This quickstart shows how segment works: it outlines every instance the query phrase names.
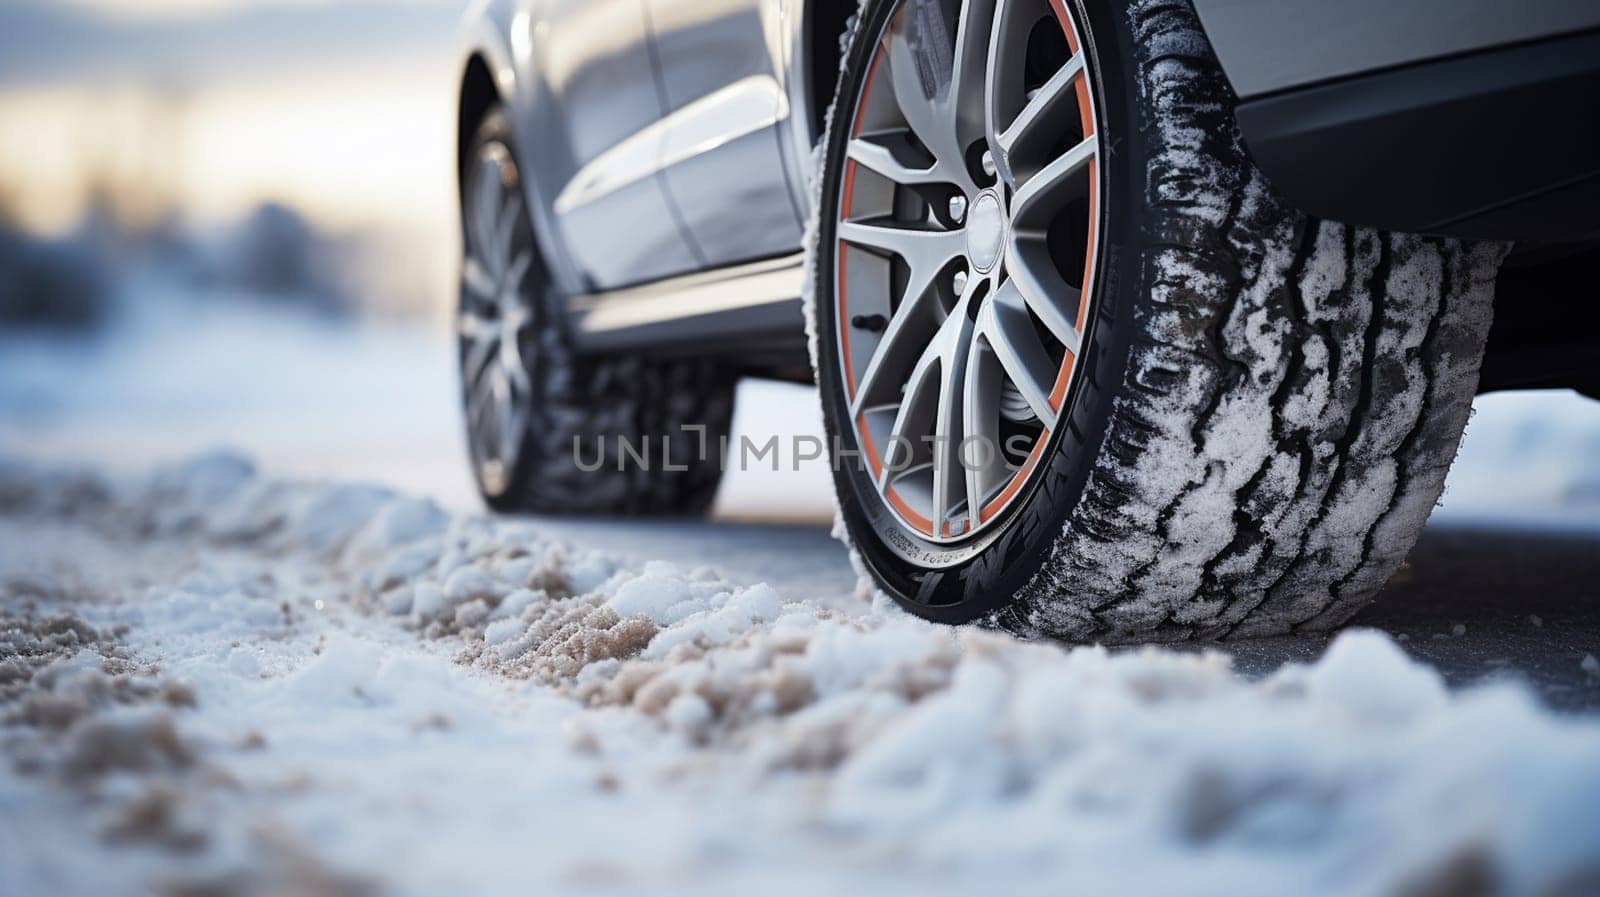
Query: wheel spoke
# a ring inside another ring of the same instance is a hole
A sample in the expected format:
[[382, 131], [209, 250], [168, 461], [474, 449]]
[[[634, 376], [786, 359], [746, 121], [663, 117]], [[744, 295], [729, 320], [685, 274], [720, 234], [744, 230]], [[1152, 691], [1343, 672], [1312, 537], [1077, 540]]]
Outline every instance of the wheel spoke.
[[1073, 82], [1082, 70], [1083, 56], [1077, 53], [1064, 65], [1034, 94], [1007, 128], [996, 135], [995, 139], [1005, 160], [1005, 166], [1014, 176], [1026, 178], [1019, 157], [1038, 144], [1047, 144], [1052, 137], [1061, 133], [1077, 114], [1076, 95]]
[[1009, 120], [1025, 103], [1023, 76], [1023, 63], [1026, 58], [1028, 34], [1033, 22], [1028, 16], [1018, 15], [1019, 2], [1009, 0], [999, 7], [992, 18], [985, 68], [983, 114], [984, 126], [983, 133], [1001, 181], [1014, 187], [1017, 183], [1005, 151], [998, 138], [1002, 120]]
[[[966, 478], [958, 456], [964, 433], [962, 422], [967, 359], [974, 325], [966, 310], [985, 281], [975, 277], [970, 280], [955, 308], [920, 354], [909, 377], [886, 443], [882, 486], [927, 470], [931, 476], [931, 520], [935, 535], [943, 536], [945, 523], [966, 499]], [[902, 465], [899, 470], [890, 470], [890, 452], [895, 452], [897, 461], [908, 445], [913, 447], [909, 467]]]
[[473, 237], [477, 247], [477, 257], [481, 259], [491, 275], [498, 275], [504, 268], [504, 260], [499, 254], [499, 245], [497, 240], [496, 217], [500, 209], [502, 192], [500, 165], [489, 158], [480, 162], [476, 186], [475, 197], [470, 208]]
[[517, 252], [510, 264], [504, 278], [503, 284], [509, 289], [515, 291], [520, 291], [522, 283], [532, 266], [534, 256], [530, 250], [524, 249]]
[[498, 334], [498, 328], [492, 320], [472, 310], [463, 309], [458, 315], [457, 326], [458, 334], [463, 338], [475, 344], [484, 341], [493, 340]]
[[902, 369], [906, 363], [900, 345], [905, 331], [926, 332], [928, 328], [915, 326], [937, 311], [936, 304], [926, 301], [934, 286], [934, 281], [950, 261], [961, 252], [964, 242], [960, 232], [927, 231], [841, 221], [838, 233], [845, 242], [900, 256], [909, 271], [905, 288], [886, 328], [857, 385], [852, 407], [852, 415], [858, 414], [881, 394], [884, 384], [881, 379], [883, 372]]
[[493, 304], [497, 298], [498, 286], [494, 277], [490, 275], [479, 258], [469, 255], [463, 264], [462, 279], [464, 288], [472, 294], [473, 298], [484, 304]]
[[969, 348], [965, 383], [963, 389], [963, 426], [968, 436], [982, 441], [976, 444], [987, 446], [984, 465], [978, 465], [975, 458], [967, 458], [963, 468], [968, 501], [969, 525], [974, 527], [982, 523], [981, 512], [985, 499], [994, 486], [1005, 479], [1006, 471], [1001, 452], [1000, 416], [997, 398], [1003, 387], [1001, 370], [987, 339], [979, 338], [980, 320]]
[[514, 364], [503, 366], [501, 370], [503, 397], [500, 413], [500, 433], [501, 459], [505, 461], [514, 460], [519, 453], [528, 403], [531, 397], [527, 372], [519, 356]]
[[474, 382], [468, 394], [467, 417], [470, 431], [474, 436], [474, 447], [478, 452], [493, 451], [498, 444], [498, 440], [495, 431], [497, 424], [494, 418], [496, 410], [491, 376], [481, 376]]
[[958, 141], [956, 104], [950, 100], [953, 63], [948, 32], [939, 3], [909, 5], [895, 20], [885, 40], [890, 76], [897, 105], [912, 134], [935, 158], [946, 179], [970, 193], [975, 188], [967, 172], [963, 148]]
[[914, 135], [937, 156], [937, 149], [945, 143], [932, 101], [941, 85], [932, 82], [939, 74], [935, 71], [937, 59], [922, 61], [936, 52], [933, 47], [923, 48], [914, 33], [919, 28], [909, 6], [897, 19], [886, 37], [889, 72], [896, 101], [902, 116]]
[[980, 315], [977, 327], [1002, 368], [1033, 411], [1047, 429], [1055, 426], [1055, 412], [1050, 403], [1049, 393], [1055, 379], [1057, 365], [1052, 364], [1034, 329], [1033, 323], [1023, 299], [1012, 282], [1008, 281], [989, 302]]
[[921, 437], [931, 431], [932, 417], [928, 410], [929, 387], [937, 388], [937, 369], [941, 359], [931, 343], [918, 359], [906, 383], [904, 392], [883, 448], [880, 488], [915, 471], [929, 446]]
[[857, 246], [899, 256], [911, 267], [939, 267], [963, 251], [965, 244], [964, 235], [959, 232], [928, 230], [882, 224], [847, 221], [839, 224], [837, 233], [840, 239]]
[[522, 202], [518, 192], [513, 192], [505, 201], [504, 206], [499, 212], [499, 218], [495, 226], [495, 243], [505, 279], [503, 282], [516, 282], [510, 277], [509, 270], [514, 249], [515, 228], [522, 211]]
[[1069, 189], [1077, 180], [1075, 176], [1086, 169], [1097, 154], [1097, 139], [1091, 135], [1075, 145], [1031, 177], [1021, 182], [1011, 202], [1011, 212], [1016, 227], [1041, 231], [1048, 225], [1050, 217], [1074, 197]]
[[887, 146], [869, 138], [859, 137], [851, 140], [849, 147], [849, 157], [869, 169], [901, 185], [914, 185], [944, 182], [950, 180], [939, 171], [941, 167], [937, 160], [925, 168], [913, 167], [901, 162]]
[[463, 383], [470, 388], [480, 381], [486, 367], [498, 349], [498, 339], [491, 337], [473, 340], [465, 351], [462, 361], [462, 371]]
[[1011, 276], [1009, 282], [1021, 296], [1027, 307], [1033, 311], [1053, 336], [1075, 355], [1080, 353], [1081, 335], [1077, 329], [1074, 316], [1066, 310], [1077, 308], [1081, 291], [1068, 285], [1058, 273], [1043, 242], [1034, 240], [1014, 240], [1007, 255], [1007, 269]]
[[516, 448], [513, 442], [515, 435], [510, 425], [514, 400], [511, 387], [504, 367], [496, 366], [488, 379], [490, 400], [493, 408], [494, 431], [493, 435], [497, 453], [495, 458], [503, 462], [511, 458]]
[[985, 107], [984, 97], [992, 22], [995, 14], [996, 0], [967, 0], [961, 4], [956, 33], [951, 82], [946, 100], [958, 149], [964, 152], [966, 147], [983, 136], [986, 123], [983, 111]]
[[926, 288], [919, 294], [907, 293], [893, 313], [856, 385], [856, 390], [851, 409], [852, 418], [873, 404], [891, 380], [883, 379], [905, 370], [917, 348], [916, 337], [936, 328], [940, 322], [933, 313], [939, 311], [937, 303], [924, 301], [927, 293]]
[[520, 349], [516, 340], [508, 339], [502, 341], [498, 355], [500, 366], [504, 369], [506, 377], [511, 384], [522, 390], [525, 396], [531, 384], [529, 378], [527, 368], [522, 357]]
[[958, 534], [948, 532], [945, 525], [959, 506], [966, 504], [966, 477], [958, 455], [965, 435], [962, 416], [964, 406], [962, 388], [966, 379], [966, 365], [974, 324], [966, 314], [949, 319], [946, 327], [946, 344], [939, 370], [939, 394], [934, 424], [933, 461], [932, 517], [935, 535], [942, 536]]

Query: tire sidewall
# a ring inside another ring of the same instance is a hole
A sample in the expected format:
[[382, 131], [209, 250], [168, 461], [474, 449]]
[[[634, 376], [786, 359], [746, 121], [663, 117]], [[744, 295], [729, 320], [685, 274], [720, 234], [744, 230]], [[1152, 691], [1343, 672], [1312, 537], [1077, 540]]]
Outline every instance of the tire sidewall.
[[[899, 524], [855, 462], [834, 460], [833, 473], [844, 528], [860, 559], [888, 594], [912, 613], [941, 622], [965, 622], [1005, 608], [1038, 571], [1076, 507], [1101, 446], [1126, 365], [1135, 324], [1132, 298], [1140, 295], [1140, 246], [1146, 160], [1130, 26], [1126, 10], [1117, 4], [1092, 0], [1066, 0], [1077, 20], [1095, 77], [1097, 126], [1106, 137], [1101, 156], [1103, 201], [1092, 312], [1069, 396], [1069, 415], [1055, 431], [1041, 465], [1004, 521], [956, 544], [937, 544], [916, 537]], [[829, 442], [842, 452], [859, 451], [837, 364], [835, 261], [837, 208], [850, 120], [878, 39], [897, 4], [894, 0], [869, 3], [853, 35], [836, 93], [822, 168], [810, 302], [818, 341], [816, 370]]]

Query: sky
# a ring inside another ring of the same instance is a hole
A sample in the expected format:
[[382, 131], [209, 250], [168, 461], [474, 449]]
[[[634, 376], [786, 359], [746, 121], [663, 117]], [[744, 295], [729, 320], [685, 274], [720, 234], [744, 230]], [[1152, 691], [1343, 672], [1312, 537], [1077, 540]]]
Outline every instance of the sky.
[[444, 296], [454, 259], [453, 110], [455, 79], [455, 33], [463, 0], [10, 0], [0, 6], [0, 204], [29, 230], [59, 234], [74, 228], [95, 188], [109, 186], [140, 204], [173, 211], [200, 229], [225, 226], [264, 201], [287, 202], [333, 233], [365, 235], [400, 247], [392, 255], [408, 279]]
[[241, 8], [282, 6], [295, 7], [327, 5], [331, 0], [64, 0], [63, 5], [133, 20], [140, 19], [182, 18], [202, 14], [233, 11]]

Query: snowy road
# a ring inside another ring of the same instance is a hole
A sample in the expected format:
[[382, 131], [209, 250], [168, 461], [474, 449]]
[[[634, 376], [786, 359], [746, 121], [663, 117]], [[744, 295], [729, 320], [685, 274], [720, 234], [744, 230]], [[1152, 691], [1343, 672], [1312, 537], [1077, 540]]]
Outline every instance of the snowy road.
[[[0, 784], [0, 893], [452, 894], [575, 893], [857, 893], [1588, 894], [1600, 880], [1600, 721], [1553, 714], [1517, 685], [1454, 690], [1379, 632], [1347, 631], [1317, 662], [1241, 677], [1224, 654], [1047, 646], [921, 623], [876, 600], [805, 578], [803, 566], [826, 555], [821, 542], [804, 543], [777, 588], [702, 563], [689, 547], [711, 544], [690, 528], [630, 527], [622, 553], [672, 551], [678, 563], [644, 563], [587, 548], [582, 527], [553, 542], [542, 524], [455, 514], [378, 488], [274, 482], [233, 456], [217, 456], [120, 482], [11, 465], [0, 476], [0, 580], [5, 618], [0, 675], [7, 765]], [[743, 530], [757, 544], [796, 546], [791, 529]], [[1443, 541], [1437, 562], [1454, 566], [1463, 547]], [[1540, 634], [1572, 624], [1552, 616]]]

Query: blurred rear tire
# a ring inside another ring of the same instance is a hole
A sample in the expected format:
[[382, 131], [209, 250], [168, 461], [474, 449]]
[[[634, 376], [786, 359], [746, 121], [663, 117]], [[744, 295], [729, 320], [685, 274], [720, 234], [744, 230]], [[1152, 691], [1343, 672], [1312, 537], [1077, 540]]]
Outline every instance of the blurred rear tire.
[[719, 446], [730, 424], [736, 378], [717, 362], [703, 358], [655, 359], [638, 356], [579, 356], [572, 351], [563, 327], [561, 297], [553, 294], [528, 212], [509, 120], [496, 106], [484, 116], [464, 157], [462, 201], [464, 257], [457, 325], [463, 403], [472, 468], [485, 502], [496, 511], [553, 514], [701, 514], [712, 504], [720, 479]]

